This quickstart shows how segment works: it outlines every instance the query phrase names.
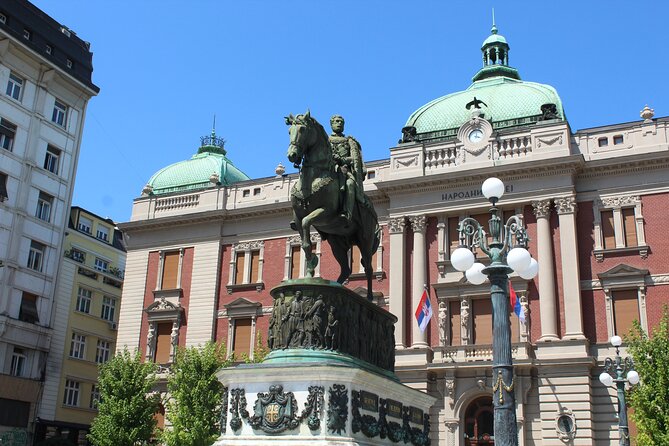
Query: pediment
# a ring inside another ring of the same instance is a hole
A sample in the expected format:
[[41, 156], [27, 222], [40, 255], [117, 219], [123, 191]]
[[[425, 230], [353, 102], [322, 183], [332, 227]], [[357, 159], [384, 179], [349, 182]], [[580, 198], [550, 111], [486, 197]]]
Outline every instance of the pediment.
[[255, 308], [263, 306], [260, 302], [254, 302], [247, 299], [243, 297], [240, 297], [229, 303], [224, 305], [224, 306], [228, 311], [232, 309], [247, 308]]
[[646, 276], [649, 273], [647, 269], [640, 269], [624, 264], [620, 264], [602, 273], [598, 274], [598, 277], [602, 280], [609, 279], [635, 277], [633, 276], [640, 277]]
[[159, 312], [176, 311], [181, 308], [180, 304], [175, 305], [175, 304], [164, 298], [160, 298], [162, 299], [156, 301], [150, 305], [144, 310], [147, 312]]
[[229, 303], [224, 305], [228, 318], [237, 318], [258, 316], [262, 314], [262, 303], [252, 301], [243, 297], [240, 297]]

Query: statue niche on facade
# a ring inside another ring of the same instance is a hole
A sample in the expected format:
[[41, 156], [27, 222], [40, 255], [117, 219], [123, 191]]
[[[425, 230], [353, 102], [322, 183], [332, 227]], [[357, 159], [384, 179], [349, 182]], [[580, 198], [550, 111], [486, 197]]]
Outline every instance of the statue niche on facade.
[[344, 135], [344, 119], [336, 114], [331, 121], [333, 134], [329, 137], [321, 125], [307, 111], [304, 115], [288, 116], [285, 122], [289, 125], [290, 141], [287, 157], [300, 171], [299, 179], [291, 191], [291, 199], [294, 216], [291, 227], [300, 233], [306, 260], [306, 277], [313, 277], [318, 258], [312, 251], [310, 240], [311, 227], [315, 227], [323, 240], [327, 240], [340, 267], [340, 274], [336, 281], [342, 283], [350, 276], [351, 270], [348, 252], [354, 244], [359, 248], [367, 280], [367, 298], [372, 301], [372, 257], [380, 243], [380, 230], [376, 213], [369, 199], [364, 193], [362, 184], [365, 174], [360, 145], [355, 139]]

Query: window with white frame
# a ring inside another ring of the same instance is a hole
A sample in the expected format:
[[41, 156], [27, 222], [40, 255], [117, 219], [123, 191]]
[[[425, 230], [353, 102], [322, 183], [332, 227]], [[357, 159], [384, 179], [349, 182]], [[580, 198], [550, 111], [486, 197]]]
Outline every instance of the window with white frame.
[[636, 268], [625, 264], [620, 264], [598, 275], [605, 297], [605, 302], [607, 326], [607, 338], [616, 335], [624, 337], [632, 327], [634, 321], [638, 321], [644, 331], [648, 332], [648, 326], [646, 308], [646, 278], [650, 276], [648, 270]]
[[159, 271], [157, 287], [158, 290], [175, 290], [181, 288], [181, 273], [184, 249], [178, 249], [176, 250], [162, 251], [159, 253], [160, 257]]
[[100, 389], [98, 385], [94, 384], [91, 388], [90, 400], [89, 407], [91, 409], [97, 410], [99, 405], [100, 399]]
[[101, 318], [108, 321], [114, 321], [116, 301], [116, 299], [112, 297], [108, 296], [104, 296], [102, 301]]
[[29, 268], [42, 273], [43, 264], [43, 260], [46, 248], [46, 246], [41, 243], [35, 241], [31, 241], [28, 259], [27, 266]]
[[92, 220], [82, 215], [80, 215], [78, 220], [77, 229], [82, 232], [84, 232], [88, 234], [92, 234], [92, 227], [93, 223]]
[[50, 221], [52, 207], [54, 198], [50, 195], [40, 191], [38, 196], [38, 200], [37, 205], [35, 216], [41, 220], [48, 222]]
[[227, 347], [230, 356], [234, 353], [236, 361], [244, 360], [246, 357], [253, 359], [254, 349], [256, 341], [256, 328], [257, 318], [262, 315], [262, 304], [258, 302], [254, 302], [244, 298], [239, 298], [228, 304], [224, 305], [228, 318], [228, 328], [230, 335], [228, 338]]
[[76, 309], [77, 311], [88, 314], [90, 313], [90, 309], [92, 297], [92, 294], [91, 290], [81, 287], [78, 288]]
[[44, 165], [44, 169], [49, 170], [48, 171], [57, 175], [59, 172], [59, 164], [60, 160], [61, 152], [60, 150], [48, 144], [45, 158]]
[[94, 262], [94, 269], [95, 269], [102, 272], [107, 272], [109, 268], [109, 262], [103, 259], [96, 257], [95, 261]]
[[262, 284], [262, 278], [264, 246], [263, 241], [242, 242], [233, 246], [233, 252], [231, 257], [230, 270], [229, 285], [250, 284]]
[[14, 347], [11, 359], [10, 371], [10, 375], [20, 377], [24, 376], [24, 372], [26, 361], [26, 356], [23, 348]]
[[3, 118], [0, 118], [0, 147], [6, 150], [11, 151], [13, 150], [13, 145], [16, 133], [17, 126], [7, 120]]
[[79, 334], [72, 332], [71, 346], [69, 356], [73, 358], [80, 359], [84, 359], [85, 355], [86, 337], [87, 336]]
[[85, 263], [85, 259], [86, 255], [85, 252], [75, 248], [71, 248], [69, 252], [69, 256], [71, 259], [80, 263]]
[[10, 72], [6, 90], [6, 94], [19, 102], [21, 99], [21, 94], [24, 82], [24, 80], [14, 73]]
[[79, 404], [80, 382], [66, 378], [65, 387], [63, 401], [63, 405], [70, 406], [78, 406]]
[[104, 241], [108, 241], [109, 239], [109, 228], [101, 225], [98, 225], [96, 232], [96, 238]]
[[642, 258], [646, 258], [650, 249], [646, 243], [644, 229], [644, 222], [642, 214], [642, 201], [640, 196], [625, 195], [623, 196], [604, 197], [595, 201], [593, 205], [595, 245], [594, 254], [597, 261], [602, 261], [607, 252], [624, 250], [638, 252]]
[[[296, 279], [304, 276], [306, 269], [306, 259], [301, 247], [301, 238], [298, 234], [286, 239], [286, 251], [284, 265], [284, 279]], [[320, 250], [321, 240], [320, 235], [312, 233], [310, 237], [312, 252], [319, 260], [314, 273], [314, 277], [320, 277], [320, 260], [321, 254]]]
[[109, 341], [101, 340], [97, 340], [96, 357], [96, 363], [101, 364], [106, 363], [109, 359], [111, 349], [110, 345], [111, 345]]
[[53, 122], [62, 127], [65, 127], [66, 123], [67, 115], [67, 111], [68, 109], [66, 105], [57, 99], [56, 98], [54, 105], [52, 116], [52, 122]]

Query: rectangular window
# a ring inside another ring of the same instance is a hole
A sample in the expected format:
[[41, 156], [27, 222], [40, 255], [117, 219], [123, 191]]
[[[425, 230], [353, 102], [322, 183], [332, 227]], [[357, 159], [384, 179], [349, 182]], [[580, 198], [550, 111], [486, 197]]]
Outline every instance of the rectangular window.
[[109, 262], [105, 260], [96, 257], [94, 264], [94, 269], [95, 269], [102, 272], [107, 272], [109, 267]]
[[615, 233], [614, 226], [614, 215], [613, 210], [601, 211], [601, 216], [603, 239], [603, 245], [604, 249], [612, 249], [616, 247]]
[[357, 246], [353, 246], [350, 251], [351, 257], [351, 274], [356, 274], [361, 272], [362, 263], [361, 262], [361, 252]]
[[454, 300], [449, 302], [450, 324], [450, 335], [449, 337], [450, 341], [450, 345], [455, 346], [461, 345], [461, 314], [460, 301]]
[[7, 184], [8, 176], [5, 174], [0, 172], [0, 202], [1, 202], [5, 201], [8, 197]]
[[474, 344], [492, 344], [492, 304], [490, 298], [484, 298], [482, 299], [476, 299], [472, 300], [473, 324], [473, 338]]
[[24, 80], [13, 73], [10, 73], [9, 79], [7, 85], [6, 94], [16, 100], [21, 101], [21, 93], [24, 81]]
[[109, 228], [102, 226], [98, 225], [96, 233], [96, 238], [97, 238], [104, 241], [108, 241], [109, 237]]
[[58, 100], [55, 100], [52, 116], [52, 122], [53, 122], [62, 127], [66, 127], [65, 126], [67, 115], [67, 106]]
[[296, 279], [300, 277], [300, 268], [301, 248], [298, 244], [294, 246], [291, 246], [291, 266], [290, 279]]
[[250, 196], [250, 189], [246, 189], [242, 191], [242, 197], [245, 198]]
[[49, 145], [46, 152], [44, 164], [44, 169], [48, 170], [48, 171], [57, 175], [59, 171], [59, 163], [61, 152], [60, 150], [54, 147]]
[[259, 263], [260, 251], [251, 251], [251, 262], [250, 279], [250, 283], [259, 283]]
[[96, 356], [96, 363], [101, 364], [106, 363], [109, 359], [111, 349], [110, 346], [110, 341], [99, 340], [97, 341]]
[[80, 383], [76, 381], [67, 379], [65, 385], [65, 389], [64, 393], [63, 404], [67, 406], [79, 406], [79, 399]]
[[44, 221], [49, 222], [50, 220], [51, 210], [53, 202], [53, 197], [45, 193], [40, 191], [39, 193], [37, 207], [35, 216], [40, 219]]
[[616, 135], [613, 137], [613, 141], [614, 145], [618, 145], [623, 144], [624, 140], [623, 135]]
[[0, 398], [0, 418], [0, 425], [22, 428], [27, 428], [30, 418], [30, 413], [31, 403], [12, 399]]
[[13, 144], [15, 137], [17, 126], [8, 121], [4, 119], [0, 119], [0, 147], [6, 150], [11, 151], [13, 150]]
[[236, 255], [235, 283], [236, 284], [240, 284], [244, 283], [245, 261], [245, 252], [237, 252]]
[[614, 323], [615, 325], [614, 330], [615, 334], [622, 336], [627, 335], [632, 327], [633, 320], [640, 321], [638, 302], [638, 289], [633, 289], [631, 290], [615, 290], [612, 294], [613, 300]]
[[459, 232], [458, 234], [459, 217], [448, 217], [448, 228], [449, 256], [459, 245]]
[[73, 333], [72, 336], [70, 353], [69, 354], [70, 357], [78, 359], [84, 359], [85, 354], [86, 336], [75, 333]]
[[108, 321], [114, 321], [115, 311], [116, 299], [108, 296], [104, 296], [102, 301], [101, 318]]
[[171, 346], [171, 337], [172, 323], [157, 323], [157, 334], [155, 352], [155, 362], [159, 364], [165, 364], [170, 362]]
[[43, 263], [43, 259], [46, 248], [46, 246], [40, 243], [35, 241], [31, 241], [27, 267], [36, 271], [42, 272]]
[[71, 259], [76, 261], [80, 263], [85, 263], [85, 253], [73, 247], [70, 251], [69, 255]]
[[24, 372], [26, 360], [26, 356], [23, 349], [14, 346], [11, 360], [10, 371], [10, 375], [20, 377], [24, 376]]
[[100, 390], [98, 385], [94, 384], [93, 386], [92, 384], [90, 399], [89, 408], [92, 409], [97, 410], [99, 405], [100, 399]]
[[92, 234], [92, 227], [93, 223], [91, 219], [85, 217], [80, 215], [79, 218], [77, 228], [80, 231], [84, 232], [88, 234]]
[[636, 229], [635, 212], [634, 208], [623, 208], [622, 213], [624, 229], [625, 245], [627, 247], [633, 247], [638, 246], [638, 242]]
[[604, 147], [608, 146], [608, 139], [607, 137], [603, 137], [598, 139], [598, 146], [600, 147]]
[[254, 188], [253, 193], [254, 196], [257, 196], [261, 194], [261, 188]]
[[38, 296], [27, 292], [23, 292], [22, 295], [21, 305], [19, 313], [19, 320], [25, 322], [34, 324], [39, 322], [39, 317], [37, 309], [37, 300]]
[[171, 251], [163, 253], [163, 268], [161, 284], [161, 288], [166, 290], [177, 289], [179, 283], [178, 278], [179, 265], [180, 255], [180, 251]]
[[240, 360], [243, 354], [249, 355], [251, 343], [252, 322], [251, 318], [245, 318], [241, 319], [235, 319], [234, 323], [233, 352], [236, 356], [236, 360]]
[[86, 289], [79, 286], [78, 291], [76, 309], [77, 311], [88, 314], [90, 313], [91, 298], [92, 294], [91, 290]]

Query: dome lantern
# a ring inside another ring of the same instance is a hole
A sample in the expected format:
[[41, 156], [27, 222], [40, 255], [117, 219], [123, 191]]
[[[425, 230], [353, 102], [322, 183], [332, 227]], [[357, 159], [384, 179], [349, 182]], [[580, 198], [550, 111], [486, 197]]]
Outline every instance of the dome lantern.
[[490, 36], [484, 40], [481, 48], [483, 61], [483, 67], [472, 79], [474, 82], [488, 78], [498, 76], [504, 76], [513, 79], [521, 80], [517, 70], [509, 66], [509, 52], [510, 48], [504, 36], [498, 34], [498, 28], [496, 27], [493, 9], [493, 22]]

